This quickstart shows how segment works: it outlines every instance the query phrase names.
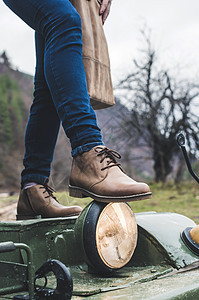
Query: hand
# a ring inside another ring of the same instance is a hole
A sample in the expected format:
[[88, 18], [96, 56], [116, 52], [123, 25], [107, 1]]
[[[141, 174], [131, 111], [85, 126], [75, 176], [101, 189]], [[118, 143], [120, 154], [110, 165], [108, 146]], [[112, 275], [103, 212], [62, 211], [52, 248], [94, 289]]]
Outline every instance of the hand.
[[102, 15], [102, 20], [103, 24], [104, 24], [110, 12], [110, 8], [111, 6], [112, 0], [102, 0], [102, 3], [100, 9], [100, 15]]

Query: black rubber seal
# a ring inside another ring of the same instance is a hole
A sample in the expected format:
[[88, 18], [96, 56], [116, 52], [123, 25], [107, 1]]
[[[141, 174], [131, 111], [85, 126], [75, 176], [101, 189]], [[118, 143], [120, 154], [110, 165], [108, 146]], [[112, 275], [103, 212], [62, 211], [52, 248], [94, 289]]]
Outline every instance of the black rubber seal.
[[96, 228], [99, 217], [102, 211], [108, 203], [104, 203], [93, 201], [93, 202], [88, 212], [84, 223], [83, 236], [84, 249], [88, 260], [89, 265], [98, 273], [104, 274], [108, 273], [110, 274], [113, 270], [117, 270], [109, 267], [102, 261], [100, 257], [97, 249], [96, 240]]
[[182, 233], [182, 239], [183, 241], [186, 245], [195, 255], [199, 256], [199, 245], [193, 240], [192, 239], [190, 235], [190, 229], [191, 231], [192, 227], [187, 227]]

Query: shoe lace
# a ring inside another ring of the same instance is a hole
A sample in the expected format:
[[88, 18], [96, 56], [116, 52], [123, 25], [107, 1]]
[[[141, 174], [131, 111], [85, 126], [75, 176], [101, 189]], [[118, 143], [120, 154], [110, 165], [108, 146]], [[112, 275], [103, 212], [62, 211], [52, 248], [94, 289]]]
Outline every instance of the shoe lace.
[[110, 149], [106, 147], [105, 148], [97, 147], [96, 146], [95, 151], [98, 153], [97, 156], [103, 156], [101, 160], [100, 161], [101, 164], [105, 159], [109, 158], [109, 160], [107, 160], [107, 166], [106, 166], [101, 169], [102, 171], [108, 168], [110, 168], [114, 166], [118, 166], [124, 173], [124, 171], [121, 166], [121, 164], [117, 162], [116, 158], [119, 159], [121, 158], [121, 155], [116, 151]]
[[47, 191], [48, 195], [44, 197], [47, 198], [51, 197], [54, 198], [58, 203], [58, 201], [54, 195], [52, 194], [57, 191], [51, 187], [46, 183], [44, 183], [40, 188], [40, 189], [44, 189], [43, 193], [46, 193]]

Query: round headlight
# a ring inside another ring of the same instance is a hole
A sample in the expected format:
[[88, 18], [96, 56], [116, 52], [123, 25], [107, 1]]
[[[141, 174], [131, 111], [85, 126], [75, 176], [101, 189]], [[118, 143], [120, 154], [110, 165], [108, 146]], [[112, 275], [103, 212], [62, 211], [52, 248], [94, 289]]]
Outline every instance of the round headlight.
[[187, 247], [193, 251], [195, 255], [199, 256], [199, 225], [198, 225], [194, 227], [188, 227], [183, 231], [181, 236], [182, 238], [182, 239], [187, 246]]
[[93, 201], [87, 209], [87, 213], [82, 215], [84, 216], [83, 229], [83, 245], [87, 263], [100, 273], [109, 272], [121, 268], [129, 262], [134, 252], [137, 242], [137, 226], [134, 214], [130, 207], [127, 203], [100, 203]]

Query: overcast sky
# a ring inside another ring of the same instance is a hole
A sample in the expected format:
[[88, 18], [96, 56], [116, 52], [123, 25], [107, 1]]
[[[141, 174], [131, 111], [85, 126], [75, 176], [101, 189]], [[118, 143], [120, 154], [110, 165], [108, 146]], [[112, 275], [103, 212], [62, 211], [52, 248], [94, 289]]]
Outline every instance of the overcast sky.
[[[138, 49], [142, 48], [141, 37], [139, 31], [145, 24], [152, 30], [152, 40], [155, 47], [158, 51], [162, 62], [168, 67], [172, 67], [175, 65], [182, 64], [187, 77], [197, 73], [199, 66], [199, 0], [113, 0], [111, 13], [104, 27], [108, 42], [110, 55], [113, 81], [115, 81], [128, 72], [132, 70], [133, 66], [132, 60], [138, 57], [139, 53]], [[34, 34], [32, 30], [9, 10], [1, 0], [0, 5], [0, 53], [5, 49], [12, 63], [20, 69], [30, 74], [34, 73], [35, 58], [34, 57]]]

